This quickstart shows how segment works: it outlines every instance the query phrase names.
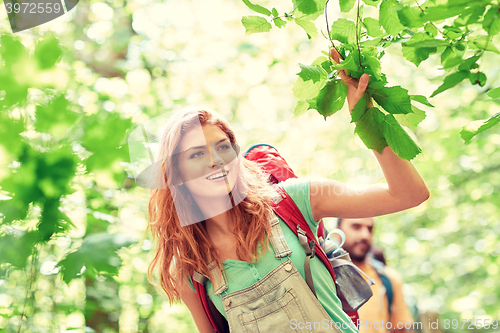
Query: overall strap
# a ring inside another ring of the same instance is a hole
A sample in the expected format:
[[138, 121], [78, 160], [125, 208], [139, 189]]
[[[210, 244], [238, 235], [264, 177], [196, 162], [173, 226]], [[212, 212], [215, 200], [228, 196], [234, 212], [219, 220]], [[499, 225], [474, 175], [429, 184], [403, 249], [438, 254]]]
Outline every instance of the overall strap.
[[[273, 186], [281, 197], [277, 200], [274, 200], [273, 210], [288, 226], [297, 236], [298, 234], [297, 225], [299, 225], [305, 232], [307, 239], [314, 240], [315, 236], [311, 230], [307, 222], [293, 200], [291, 198], [284, 189], [277, 185]], [[328, 258], [318, 242], [315, 243], [315, 254], [323, 263], [329, 272], [333, 279], [335, 288], [336, 288], [335, 275], [333, 268]], [[357, 310], [352, 312], [348, 312], [347, 314], [351, 319], [353, 323], [357, 325], [359, 317]]]
[[280, 225], [278, 217], [273, 213], [270, 221], [271, 225], [271, 234], [270, 239], [271, 245], [275, 253], [275, 257], [278, 259], [291, 255], [292, 253], [287, 244]]

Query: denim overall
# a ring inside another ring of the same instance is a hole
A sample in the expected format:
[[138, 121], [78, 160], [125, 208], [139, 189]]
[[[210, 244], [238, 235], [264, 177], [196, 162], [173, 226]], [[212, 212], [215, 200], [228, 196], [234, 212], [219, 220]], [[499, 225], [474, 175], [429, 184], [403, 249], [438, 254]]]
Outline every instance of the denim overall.
[[[253, 285], [238, 291], [226, 293], [228, 286], [225, 275], [213, 264], [209, 266], [214, 279], [213, 283], [215, 296], [221, 296], [230, 331], [234, 333], [273, 333], [294, 331], [299, 332], [334, 332], [341, 333], [341, 330], [329, 324], [327, 329], [321, 323], [330, 322], [331, 318], [316, 298], [290, 258], [292, 252], [288, 247], [277, 217], [273, 214], [271, 221], [272, 232], [270, 242], [277, 258], [281, 259], [282, 263]], [[305, 329], [311, 325], [314, 329]]]

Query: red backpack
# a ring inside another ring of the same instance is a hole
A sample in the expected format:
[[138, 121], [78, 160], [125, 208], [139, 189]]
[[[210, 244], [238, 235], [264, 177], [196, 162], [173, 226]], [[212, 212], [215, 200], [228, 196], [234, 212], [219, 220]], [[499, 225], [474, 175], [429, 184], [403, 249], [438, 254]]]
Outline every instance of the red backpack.
[[[299, 209], [289, 195], [280, 187], [276, 185], [274, 186], [283, 199], [278, 203], [273, 205], [273, 210], [287, 225], [296, 235], [299, 227], [305, 231], [308, 242], [314, 241], [314, 245], [313, 256], [317, 255], [320, 260], [324, 263], [331, 275], [335, 286], [335, 273], [325, 253], [319, 243], [315, 241], [315, 237], [308, 224]], [[256, 162], [269, 177], [271, 183], [277, 184], [290, 178], [298, 178], [284, 159], [274, 147], [267, 144], [257, 144], [250, 147], [244, 155], [246, 159]], [[192, 277], [193, 284], [195, 289], [213, 329], [218, 333], [222, 333], [229, 332], [227, 321], [219, 312], [211, 300], [207, 297], [204, 284], [200, 283]], [[318, 237], [325, 237], [325, 231], [322, 219], [319, 223], [317, 234]], [[359, 317], [357, 311], [347, 313], [355, 325]]]

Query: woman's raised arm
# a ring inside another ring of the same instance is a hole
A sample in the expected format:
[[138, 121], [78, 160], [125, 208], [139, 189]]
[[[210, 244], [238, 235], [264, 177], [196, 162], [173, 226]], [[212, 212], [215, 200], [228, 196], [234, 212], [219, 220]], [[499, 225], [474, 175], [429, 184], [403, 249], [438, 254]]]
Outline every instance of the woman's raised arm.
[[[399, 158], [387, 145], [380, 155], [377, 151], [373, 151], [382, 169], [387, 183], [370, 185], [359, 187], [328, 179], [311, 179], [311, 204], [313, 216], [316, 221], [324, 217], [332, 216], [346, 218], [355, 218], [370, 217], [392, 213], [416, 206], [429, 198], [429, 192], [423, 180], [410, 162]], [[360, 77], [359, 81], [348, 76], [344, 71], [340, 71], [340, 77], [348, 87], [348, 93], [347, 98], [350, 111], [363, 95], [368, 84], [369, 76], [365, 73]], [[335, 49], [331, 49], [331, 57], [339, 63], [339, 56]]]

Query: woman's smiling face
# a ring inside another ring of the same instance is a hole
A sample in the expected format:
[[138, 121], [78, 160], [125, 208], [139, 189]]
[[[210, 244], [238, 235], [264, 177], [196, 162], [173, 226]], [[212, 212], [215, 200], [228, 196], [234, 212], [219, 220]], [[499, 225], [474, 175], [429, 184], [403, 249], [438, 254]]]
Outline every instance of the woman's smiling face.
[[196, 127], [185, 134], [179, 145], [178, 165], [179, 171], [182, 181], [187, 187], [194, 197], [214, 197], [226, 195], [232, 190], [236, 182], [238, 170], [236, 166], [238, 162], [238, 155], [224, 131], [216, 125], [208, 124], [201, 127]]

